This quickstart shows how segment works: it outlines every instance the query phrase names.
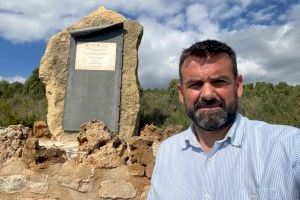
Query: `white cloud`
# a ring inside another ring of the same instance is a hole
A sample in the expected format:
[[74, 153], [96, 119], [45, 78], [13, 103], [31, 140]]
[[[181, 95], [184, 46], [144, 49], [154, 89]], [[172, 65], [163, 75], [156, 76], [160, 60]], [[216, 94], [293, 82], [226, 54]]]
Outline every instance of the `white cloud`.
[[187, 22], [189, 25], [198, 26], [202, 21], [203, 20], [207, 20], [208, 18], [208, 11], [205, 5], [197, 3], [196, 4], [192, 4], [187, 7], [186, 10]]
[[[241, 6], [237, 5], [236, 5], [232, 7], [227, 7], [223, 10], [222, 11], [224, 12], [220, 13], [219, 14], [220, 18], [225, 19], [238, 16], [239, 15], [240, 15], [243, 10], [243, 8]], [[226, 9], [226, 12], [223, 11]]]
[[198, 35], [197, 32], [189, 31], [181, 31], [170, 26], [166, 26], [163, 24], [153, 19], [144, 17], [138, 19], [144, 26], [144, 34], [140, 48], [139, 53], [140, 57], [139, 62], [139, 78], [143, 86], [148, 87], [160, 87], [165, 86], [169, 81], [174, 78], [178, 78], [178, 58], [183, 48], [190, 44], [198, 39]]
[[296, 4], [298, 5], [292, 6], [292, 7], [288, 14], [288, 19], [295, 23], [296, 26], [300, 26], [300, 4]]
[[218, 33], [219, 29], [218, 24], [215, 23], [210, 19], [207, 8], [206, 6], [202, 4], [196, 3], [197, 4], [192, 4], [187, 7], [185, 13], [186, 11], [187, 24], [191, 26], [190, 28], [194, 30], [197, 29], [202, 36], [202, 38], [209, 38], [216, 37]]
[[[236, 1], [239, 2], [243, 8], [245, 8], [251, 4], [251, 3], [255, 1], [255, 0], [238, 0]], [[258, 0], [256, 0], [256, 1], [260, 1]]]
[[258, 11], [254, 11], [250, 13], [250, 16], [253, 21], [258, 22], [271, 22], [271, 21], [276, 19], [275, 13], [274, 12], [275, 6], [271, 5], [264, 9], [262, 9]]
[[26, 79], [26, 78], [20, 76], [10, 77], [4, 77], [0, 76], [0, 81], [5, 80], [9, 82], [9, 83], [18, 82], [25, 83]]
[[[244, 82], [249, 83], [249, 82], [253, 82], [255, 80], [255, 77], [257, 78], [263, 78], [267, 73], [263, 66], [253, 60], [246, 59], [239, 57], [237, 60], [238, 67], [239, 73], [240, 75], [241, 73], [244, 78]], [[255, 75], [255, 76], [254, 78], [253, 75]]]
[[180, 14], [166, 18], [165, 22], [167, 26], [169, 26], [173, 28], [182, 28], [180, 27], [184, 26], [185, 22], [185, 18], [184, 14], [180, 13], [182, 14]]
[[227, 2], [224, 2], [220, 4], [216, 6], [216, 5], [210, 7], [210, 9], [209, 13], [210, 17], [216, 20], [223, 20], [234, 17], [238, 16], [243, 10], [243, 9], [244, 8], [237, 4], [237, 5], [230, 6], [225, 3]]
[[46, 39], [54, 33], [74, 23], [89, 12], [96, 9], [101, 6], [105, 6], [108, 8], [115, 9], [122, 12], [123, 14], [138, 17], [143, 15], [152, 17], [153, 18], [158, 18], [172, 16], [179, 13], [184, 3], [180, 0], [154, 0], [150, 1], [144, 0], [118, 1], [120, 0], [86, 0], [83, 4], [81, 1], [65, 0], [38, 1], [32, 0], [12, 0], [8, 1], [0, 0], [0, 36], [5, 38], [14, 42], [27, 42]]
[[5, 1], [1, 0], [0, 3], [0, 35], [3, 37], [16, 43], [21, 42], [28, 42], [47, 39], [51, 35], [69, 25], [73, 23], [89, 11], [91, 7], [95, 7], [95, 5], [91, 5], [91, 1], [87, 1], [83, 4], [78, 1], [64, 0], [41, 1], [27, 0], [22, 1], [18, 0]]
[[299, 83], [300, 66], [299, 68], [300, 58], [299, 44], [300, 38], [300, 27], [297, 27], [292, 24], [287, 24], [282, 26], [275, 25], [273, 26], [263, 26], [255, 25], [238, 31], [230, 32], [224, 32], [221, 34], [223, 39], [229, 44], [234, 47], [241, 62], [240, 65], [243, 69], [241, 71], [245, 72], [246, 78], [248, 75], [250, 81], [260, 80], [272, 82], [285, 81], [289, 83]]
[[154, 0], [148, 1], [150, 0], [134, 0], [126, 1], [114, 0], [110, 0], [108, 1], [98, 1], [97, 0], [98, 4], [103, 4], [108, 7], [116, 9], [126, 13], [130, 13], [134, 15], [145, 15], [156, 18], [159, 17], [168, 16], [173, 15], [179, 12], [183, 7], [185, 2], [181, 0]]

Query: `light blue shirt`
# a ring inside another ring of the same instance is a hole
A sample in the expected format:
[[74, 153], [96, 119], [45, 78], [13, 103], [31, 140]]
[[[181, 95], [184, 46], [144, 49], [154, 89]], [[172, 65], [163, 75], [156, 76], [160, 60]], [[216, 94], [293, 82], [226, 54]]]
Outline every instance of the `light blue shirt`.
[[300, 129], [288, 126], [268, 124], [264, 122], [250, 120], [239, 115], [223, 140], [215, 142], [214, 146], [209, 153], [205, 153], [201, 148], [191, 128], [168, 139], [161, 144], [156, 160], [155, 166], [151, 182], [151, 188], [148, 196], [148, 200], [254, 200], [276, 199], [291, 200], [300, 200]]

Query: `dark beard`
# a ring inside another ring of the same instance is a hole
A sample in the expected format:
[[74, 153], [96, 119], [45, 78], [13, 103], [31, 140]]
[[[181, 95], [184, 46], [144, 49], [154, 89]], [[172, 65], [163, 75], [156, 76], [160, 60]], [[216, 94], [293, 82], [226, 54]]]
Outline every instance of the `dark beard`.
[[[187, 115], [191, 118], [195, 125], [205, 130], [209, 131], [213, 131], [221, 129], [228, 126], [232, 125], [235, 120], [239, 107], [239, 106], [237, 94], [235, 91], [235, 101], [229, 105], [227, 106], [224, 101], [220, 99], [204, 100], [200, 100], [196, 103], [192, 109], [186, 107]], [[202, 111], [199, 109], [208, 106], [213, 106], [211, 105], [216, 105], [220, 106], [220, 108], [212, 109], [213, 110]]]

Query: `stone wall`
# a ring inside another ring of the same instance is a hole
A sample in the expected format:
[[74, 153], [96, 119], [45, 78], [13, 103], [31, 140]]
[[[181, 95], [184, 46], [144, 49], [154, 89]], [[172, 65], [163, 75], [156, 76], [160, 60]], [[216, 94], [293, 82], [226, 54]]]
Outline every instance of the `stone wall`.
[[101, 7], [97, 10], [84, 17], [77, 23], [72, 25], [61, 32], [51, 37], [49, 41], [44, 55], [41, 60], [39, 75], [40, 78], [45, 85], [48, 104], [47, 124], [48, 124], [51, 135], [56, 138], [65, 134], [62, 125], [64, 109], [64, 103], [67, 81], [67, 69], [69, 56], [70, 42], [70, 31], [78, 29], [96, 26], [105, 25], [123, 22], [124, 32], [124, 40], [123, 63], [122, 75], [121, 96], [120, 118], [119, 131], [119, 136], [128, 141], [131, 136], [137, 134], [140, 95], [139, 90], [139, 84], [137, 76], [138, 56], [138, 52], [137, 51], [142, 37], [143, 29], [139, 23], [129, 20], [114, 11]]
[[[0, 155], [1, 159], [0, 170], [0, 199], [34, 200], [37, 199], [45, 200], [108, 199], [127, 199], [142, 200], [146, 199], [149, 188], [156, 153], [162, 140], [179, 131], [181, 128], [167, 128], [164, 132], [152, 125], [148, 126], [141, 132], [141, 136], [134, 136], [130, 138], [128, 142], [117, 135], [110, 132], [103, 122], [95, 121], [91, 121], [82, 125], [80, 132], [77, 138], [78, 142], [74, 143], [49, 140], [45, 126], [41, 126], [41, 123], [37, 123], [34, 131], [21, 125], [0, 129], [0, 147], [1, 151]], [[44, 129], [45, 134], [41, 133]], [[9, 144], [10, 148], [6, 148]]]

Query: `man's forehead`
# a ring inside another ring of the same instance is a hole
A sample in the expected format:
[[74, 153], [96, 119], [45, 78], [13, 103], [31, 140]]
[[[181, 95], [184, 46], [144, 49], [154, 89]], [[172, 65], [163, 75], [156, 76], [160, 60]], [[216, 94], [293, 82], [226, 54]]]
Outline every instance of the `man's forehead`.
[[203, 65], [209, 63], [214, 63], [221, 59], [228, 60], [231, 64], [231, 61], [230, 56], [226, 53], [219, 53], [217, 54], [212, 54], [205, 56], [198, 56], [194, 55], [190, 56], [184, 61], [183, 66], [189, 64], [191, 62], [195, 61], [200, 64]]
[[221, 79], [229, 79], [234, 78], [234, 75], [232, 71], [232, 63], [231, 59], [229, 55], [225, 53], [221, 53], [217, 54], [213, 54], [206, 57], [203, 57], [191, 56], [186, 59], [182, 66], [181, 72], [182, 74], [182, 81], [185, 82], [188, 80], [193, 79], [198, 80], [203, 76], [208, 78], [212, 80]]

